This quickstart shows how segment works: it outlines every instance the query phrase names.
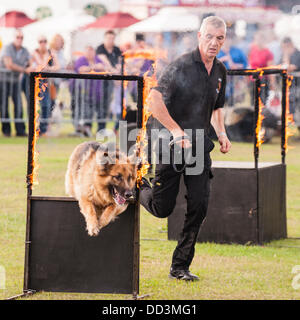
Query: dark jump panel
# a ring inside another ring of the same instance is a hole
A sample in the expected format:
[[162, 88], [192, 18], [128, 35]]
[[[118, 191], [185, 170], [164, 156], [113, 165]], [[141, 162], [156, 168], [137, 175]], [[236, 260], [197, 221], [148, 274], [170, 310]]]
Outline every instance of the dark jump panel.
[[28, 280], [28, 289], [58, 292], [110, 293], [132, 293], [137, 275], [134, 269], [134, 238], [135, 216], [135, 204], [130, 204], [125, 212], [120, 215], [115, 221], [101, 230], [98, 236], [90, 237], [85, 229], [85, 220], [79, 210], [78, 202], [70, 198], [45, 198], [31, 197], [30, 202], [30, 240]]
[[[284, 238], [287, 236], [286, 227], [286, 178], [285, 176], [286, 168], [284, 164], [267, 163], [260, 163], [258, 169], [256, 170], [253, 163], [231, 162], [214, 162], [212, 170], [214, 177], [211, 181], [211, 190], [207, 215], [200, 229], [197, 241], [202, 242], [231, 243], [238, 243], [242, 244], [251, 243], [261, 243], [275, 239]], [[186, 210], [186, 189], [182, 178], [179, 192], [174, 210], [168, 219], [168, 240], [177, 240], [183, 225], [184, 217]]]

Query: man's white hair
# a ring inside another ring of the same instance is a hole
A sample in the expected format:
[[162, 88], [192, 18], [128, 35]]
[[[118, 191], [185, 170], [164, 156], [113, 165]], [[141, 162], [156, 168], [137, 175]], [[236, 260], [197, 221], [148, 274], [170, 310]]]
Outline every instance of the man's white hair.
[[204, 32], [207, 26], [208, 25], [212, 25], [216, 28], [220, 28], [224, 27], [225, 31], [226, 34], [226, 31], [227, 27], [225, 21], [221, 18], [217, 16], [211, 16], [204, 18], [201, 24], [199, 32], [200, 31], [202, 33]]

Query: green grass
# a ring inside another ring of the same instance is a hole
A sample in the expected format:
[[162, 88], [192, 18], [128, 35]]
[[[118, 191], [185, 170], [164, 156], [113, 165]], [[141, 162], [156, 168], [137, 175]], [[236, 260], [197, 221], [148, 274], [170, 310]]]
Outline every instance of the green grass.
[[[167, 241], [167, 220], [154, 218], [142, 209], [141, 216], [141, 231], [140, 294], [151, 294], [150, 299], [300, 299], [300, 289], [296, 290], [292, 288], [291, 283], [294, 276], [291, 272], [293, 266], [300, 265], [300, 240], [286, 239], [272, 242], [263, 246], [222, 245], [209, 243], [196, 245], [196, 254], [190, 270], [200, 276], [200, 281], [196, 283], [185, 283], [168, 280], [168, 274], [172, 253], [176, 245], [176, 241]], [[23, 280], [26, 201], [26, 188], [27, 138], [6, 138], [0, 137], [0, 181], [1, 185], [0, 204], [0, 264], [6, 268], [6, 290], [0, 290], [0, 299], [14, 295], [22, 292]], [[64, 196], [64, 176], [68, 158], [73, 148], [84, 139], [66, 137], [65, 133], [61, 138], [40, 138], [38, 142], [38, 149], [40, 153], [39, 185], [34, 190], [35, 195], [49, 195]], [[287, 160], [287, 197], [288, 237], [300, 237], [300, 142], [295, 139], [291, 139], [291, 144], [297, 147], [288, 151]], [[216, 147], [211, 156], [216, 160], [253, 161], [253, 145], [244, 143], [234, 143], [230, 154], [222, 155]], [[127, 299], [131, 296], [124, 295], [50, 293], [41, 292], [25, 299]], [[262, 145], [260, 161], [280, 161], [280, 150], [279, 139], [275, 139], [271, 144]]]

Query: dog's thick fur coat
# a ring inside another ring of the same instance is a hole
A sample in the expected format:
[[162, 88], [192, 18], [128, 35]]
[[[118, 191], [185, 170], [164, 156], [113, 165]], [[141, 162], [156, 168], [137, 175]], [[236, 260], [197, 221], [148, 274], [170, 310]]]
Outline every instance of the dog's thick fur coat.
[[81, 213], [85, 218], [87, 230], [90, 236], [96, 236], [102, 228], [111, 222], [120, 214], [125, 211], [128, 205], [128, 199], [132, 196], [136, 181], [136, 165], [126, 156], [118, 150], [109, 153], [107, 147], [97, 142], [85, 142], [76, 147], [70, 157], [65, 179], [65, 183], [66, 193], [78, 200]]

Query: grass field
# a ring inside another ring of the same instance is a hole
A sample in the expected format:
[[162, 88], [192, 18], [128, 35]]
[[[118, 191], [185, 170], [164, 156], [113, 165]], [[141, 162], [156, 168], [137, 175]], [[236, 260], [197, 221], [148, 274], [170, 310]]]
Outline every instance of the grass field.
[[[300, 299], [300, 289], [296, 290], [292, 288], [292, 280], [294, 276], [291, 269], [296, 265], [300, 265], [300, 240], [290, 239], [275, 241], [263, 246], [222, 245], [209, 243], [196, 245], [196, 254], [190, 270], [200, 276], [200, 281], [195, 283], [185, 283], [169, 280], [168, 274], [172, 253], [176, 245], [176, 241], [167, 241], [167, 220], [154, 218], [142, 209], [141, 216], [141, 231], [140, 294], [151, 294], [150, 299]], [[25, 181], [27, 157], [27, 138], [6, 138], [0, 137], [0, 181], [1, 185], [0, 202], [0, 265], [6, 269], [6, 289], [0, 289], [0, 300], [22, 292], [23, 280], [25, 225], [26, 203], [26, 186]], [[82, 139], [64, 136], [60, 138], [39, 138], [38, 147], [40, 154], [39, 186], [34, 190], [34, 194], [64, 196], [64, 175], [68, 158], [73, 149]], [[291, 145], [296, 147], [289, 151], [287, 157], [287, 197], [288, 237], [300, 237], [300, 140], [291, 139]], [[212, 154], [213, 160], [253, 161], [253, 144], [239, 143], [234, 143], [230, 154], [225, 156], [220, 153], [216, 147]], [[41, 292], [25, 299], [127, 299], [131, 296], [117, 295], [52, 293]], [[262, 145], [260, 161], [280, 161], [280, 148], [279, 139], [275, 139], [271, 144]]]

